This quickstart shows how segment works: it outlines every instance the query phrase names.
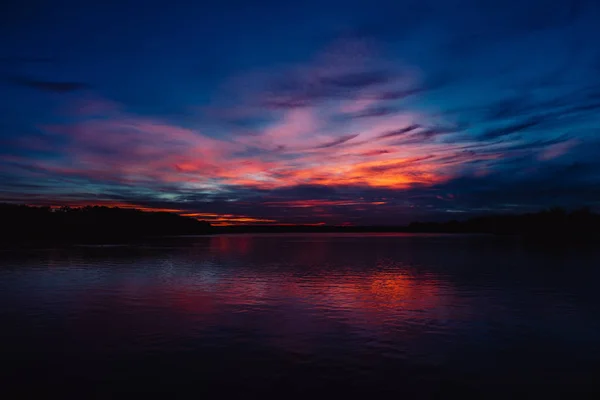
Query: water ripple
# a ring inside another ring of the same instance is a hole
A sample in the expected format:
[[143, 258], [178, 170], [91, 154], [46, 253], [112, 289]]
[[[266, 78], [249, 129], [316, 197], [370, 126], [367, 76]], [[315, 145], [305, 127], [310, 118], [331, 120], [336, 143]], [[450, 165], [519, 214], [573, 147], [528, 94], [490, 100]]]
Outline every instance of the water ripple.
[[[104, 368], [118, 362], [129, 366], [129, 372], [149, 376], [160, 369], [164, 383], [180, 382], [181, 374], [210, 383], [227, 376], [231, 386], [257, 387], [266, 382], [294, 382], [301, 380], [326, 385], [341, 379], [366, 388], [394, 387], [398, 380], [410, 386], [414, 382], [489, 382], [501, 380], [507, 386], [553, 378], [547, 382], [596, 386], [585, 379], [600, 361], [600, 302], [594, 283], [598, 278], [599, 254], [563, 254], [560, 258], [522, 248], [515, 244], [468, 238], [398, 235], [298, 235], [280, 236], [242, 235], [216, 237], [172, 238], [140, 245], [43, 249], [27, 253], [3, 252], [0, 262], [0, 315], [4, 322], [0, 352], [14, 362], [13, 378], [63, 382], [75, 373], [83, 382], [90, 382], [97, 373], [124, 380], [126, 371], [105, 372]], [[46, 365], [44, 376], [31, 365]], [[241, 367], [252, 380], [238, 373]]]

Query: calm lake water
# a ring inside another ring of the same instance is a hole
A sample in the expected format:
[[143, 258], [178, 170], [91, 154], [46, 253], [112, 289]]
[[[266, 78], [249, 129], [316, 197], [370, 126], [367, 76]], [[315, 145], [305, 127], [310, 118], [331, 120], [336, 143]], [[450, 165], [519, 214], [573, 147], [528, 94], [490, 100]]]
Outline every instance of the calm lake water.
[[413, 398], [472, 394], [484, 398], [527, 393], [545, 398], [567, 394], [580, 398], [600, 392], [600, 251], [569, 249], [541, 250], [512, 240], [478, 236], [346, 234], [290, 234], [168, 238], [125, 246], [88, 246], [0, 251], [0, 357], [3, 363], [0, 390], [13, 393], [6, 399], [36, 395], [78, 398], [102, 398], [150, 396], [177, 398], [205, 394], [273, 397], [398, 394]]

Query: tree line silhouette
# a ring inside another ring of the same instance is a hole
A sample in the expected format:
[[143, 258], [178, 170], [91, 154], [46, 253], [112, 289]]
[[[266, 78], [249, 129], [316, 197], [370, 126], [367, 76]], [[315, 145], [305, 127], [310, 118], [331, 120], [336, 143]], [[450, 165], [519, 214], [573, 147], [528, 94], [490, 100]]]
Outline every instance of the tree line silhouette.
[[589, 208], [582, 208], [569, 212], [562, 208], [551, 208], [540, 212], [515, 215], [493, 215], [470, 218], [464, 221], [454, 220], [442, 223], [432, 222], [413, 222], [407, 227], [410, 232], [466, 233], [484, 233], [502, 235], [518, 235], [530, 239], [548, 240], [553, 238], [559, 240], [580, 240], [600, 237], [600, 215], [592, 212]]
[[167, 212], [155, 212], [126, 208], [98, 206], [49, 208], [0, 203], [0, 219], [2, 226], [0, 237], [5, 242], [47, 240], [105, 241], [152, 236], [209, 234], [214, 233], [275, 233], [298, 232], [400, 232], [423, 233], [477, 233], [501, 235], [518, 235], [528, 239], [543, 241], [578, 241], [600, 238], [600, 216], [586, 207], [569, 212], [561, 208], [554, 208], [535, 213], [515, 215], [492, 215], [469, 218], [463, 221], [453, 220], [445, 222], [413, 222], [406, 226], [340, 226], [278, 225], [213, 227], [207, 222]]
[[126, 208], [98, 206], [70, 207], [51, 208], [9, 204], [0, 204], [0, 220], [2, 224], [0, 235], [4, 241], [67, 240], [86, 241], [98, 241], [164, 235], [186, 235], [211, 233], [211, 227], [209, 223], [167, 212], [150, 212]]
[[510, 235], [520, 236], [528, 240], [547, 242], [552, 241], [566, 242], [571, 241], [585, 241], [600, 238], [600, 215], [594, 213], [588, 208], [582, 208], [569, 212], [561, 208], [553, 208], [536, 213], [479, 216], [460, 221], [454, 220], [443, 222], [413, 222], [406, 226], [313, 226], [307, 225], [285, 226], [231, 226], [218, 228], [219, 232], [234, 233], [260, 232], [264, 233], [307, 232], [388, 232], [426, 233], [456, 233]]

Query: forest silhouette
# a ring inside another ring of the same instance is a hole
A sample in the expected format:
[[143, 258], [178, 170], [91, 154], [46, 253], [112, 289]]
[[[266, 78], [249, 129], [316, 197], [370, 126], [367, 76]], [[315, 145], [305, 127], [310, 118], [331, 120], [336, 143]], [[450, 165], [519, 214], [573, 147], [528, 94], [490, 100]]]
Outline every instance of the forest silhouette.
[[326, 225], [322, 226], [300, 225], [249, 225], [214, 227], [207, 222], [167, 212], [142, 211], [138, 209], [98, 206], [51, 208], [9, 204], [0, 204], [0, 218], [3, 227], [0, 236], [4, 242], [50, 241], [55, 240], [84, 241], [107, 241], [154, 236], [210, 234], [215, 233], [275, 233], [298, 232], [398, 232], [421, 233], [473, 233], [501, 235], [515, 235], [531, 240], [564, 242], [583, 241], [600, 238], [600, 216], [586, 207], [569, 212], [561, 208], [554, 208], [535, 213], [507, 215], [487, 215], [461, 220], [454, 220], [443, 222], [413, 222], [406, 226], [344, 226]]
[[65, 240], [82, 241], [101, 241], [165, 235], [182, 235], [205, 234], [211, 232], [211, 227], [209, 223], [167, 212], [151, 212], [128, 208], [96, 206], [50, 208], [8, 204], [0, 204], [0, 217], [3, 227], [0, 234], [3, 240], [8, 241]]

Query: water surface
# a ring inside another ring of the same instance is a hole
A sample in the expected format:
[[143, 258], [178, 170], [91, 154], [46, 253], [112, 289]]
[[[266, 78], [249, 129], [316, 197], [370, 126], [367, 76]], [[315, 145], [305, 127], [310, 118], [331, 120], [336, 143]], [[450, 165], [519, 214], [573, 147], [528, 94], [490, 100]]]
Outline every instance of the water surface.
[[33, 392], [79, 398], [107, 398], [146, 395], [181, 397], [204, 394], [287, 397], [313, 395], [373, 395], [385, 392], [419, 399], [459, 394], [493, 397], [526, 393], [547, 398], [560, 395], [592, 396], [600, 387], [600, 297], [596, 289], [600, 271], [600, 252], [578, 249], [547, 250], [528, 247], [516, 241], [482, 236], [379, 234], [292, 234], [288, 235], [241, 235], [162, 239], [128, 245], [43, 248], [25, 251], [9, 250], [0, 252], [0, 353], [4, 362], [3, 390], [16, 390], [25, 398]]

